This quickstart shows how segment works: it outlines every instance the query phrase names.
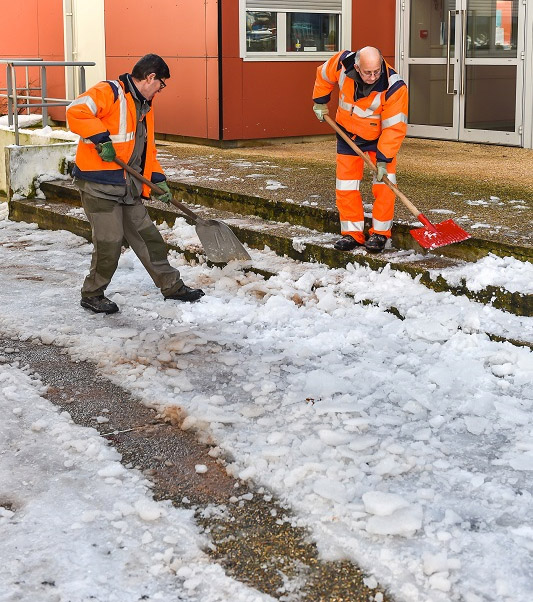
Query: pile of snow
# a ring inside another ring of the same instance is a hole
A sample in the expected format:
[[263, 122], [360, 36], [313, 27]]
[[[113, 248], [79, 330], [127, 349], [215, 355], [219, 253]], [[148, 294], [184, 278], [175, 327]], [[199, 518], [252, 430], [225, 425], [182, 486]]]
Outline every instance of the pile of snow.
[[[203, 287], [207, 296], [193, 305], [165, 302], [130, 249], [124, 253], [107, 294], [122, 307], [114, 316], [93, 315], [79, 308], [79, 290], [90, 261], [91, 247], [80, 238], [65, 232], [42, 232], [32, 225], [0, 222], [0, 255], [3, 283], [0, 301], [0, 330], [14, 337], [64, 346], [74, 358], [94, 360], [102, 373], [153, 407], [181, 406], [188, 416], [183, 426], [211, 436], [234, 461], [227, 467], [230, 473], [268, 487], [295, 509], [295, 525], [309, 527], [325, 559], [352, 558], [400, 602], [514, 602], [528, 599], [533, 583], [530, 556], [533, 546], [533, 498], [529, 487], [533, 468], [533, 354], [530, 348], [492, 341], [487, 333], [533, 342], [533, 318], [512, 315], [450, 294], [432, 292], [405, 274], [385, 269], [378, 273], [355, 265], [341, 271], [282, 259], [269, 252], [251, 251], [253, 265], [276, 273], [268, 280], [233, 263], [223, 268], [187, 264], [182, 255], [170, 255], [188, 285]], [[124, 540], [149, 516], [166, 527], [179, 516], [166, 504], [151, 506], [142, 478], [132, 471], [113, 470], [117, 458], [106, 456], [96, 443], [91, 447], [104, 463], [81, 466], [89, 472], [73, 476], [72, 486], [84, 491], [86, 475], [108, 487], [123, 483], [133, 513], [119, 516], [102, 515]], [[69, 420], [44, 411], [31, 416], [19, 431], [36, 436], [51, 435], [49, 456], [59, 471], [64, 469], [54, 455], [67, 453], [57, 434]], [[25, 413], [43, 402], [9, 381], [4, 417], [13, 415], [10, 405]], [[157, 529], [150, 540], [152, 563], [139, 551], [140, 566], [162, 565], [161, 574], [171, 569], [178, 543], [166, 558]], [[528, 269], [521, 262], [489, 263], [495, 282], [517, 282]], [[24, 455], [9, 457], [10, 490], [20, 486]], [[12, 520], [3, 548], [35, 536]], [[189, 226], [179, 219], [171, 230], [162, 225], [163, 234], [174, 241], [193, 236]], [[81, 435], [68, 435], [67, 440], [81, 440], [73, 465], [89, 446]], [[117, 564], [125, 562], [127, 552], [117, 550]], [[404, 319], [385, 311], [394, 305]], [[103, 499], [111, 489], [94, 492]], [[104, 501], [94, 504], [103, 513]], [[30, 428], [44, 420], [41, 430]], [[54, 512], [46, 503], [42, 512]]]
[[471, 291], [479, 291], [490, 286], [499, 287], [511, 292], [520, 292], [524, 294], [533, 294], [533, 264], [529, 262], [523, 262], [511, 257], [501, 257], [490, 254], [476, 262], [467, 264], [459, 268], [446, 270], [440, 273], [452, 286], [460, 286], [463, 280]]
[[[18, 115], [18, 124], [19, 128], [24, 128], [31, 127], [38, 124], [42, 122], [42, 115], [38, 114], [32, 114], [28, 115]], [[0, 126], [5, 127], [9, 127], [9, 119], [8, 115], [2, 115], [0, 118]]]
[[210, 562], [202, 550], [209, 543], [199, 533], [193, 519], [193, 511], [174, 508], [170, 502], [154, 502], [149, 484], [139, 471], [125, 468], [120, 462], [120, 456], [95, 430], [75, 425], [67, 414], [40, 397], [45, 392], [40, 382], [14, 364], [0, 364], [0, 408], [3, 416], [0, 432], [3, 443], [0, 464], [0, 530], [2, 599], [69, 600], [111, 600], [127, 602], [142, 599], [161, 600], [266, 602], [271, 599], [228, 578], [221, 567]]
[[[18, 115], [17, 120], [19, 131], [41, 138], [51, 138], [59, 140], [73, 141], [77, 142], [79, 140], [79, 136], [67, 130], [60, 128], [55, 129], [48, 125], [39, 129], [28, 129], [42, 122], [42, 115], [38, 114], [32, 114], [28, 115]], [[7, 115], [0, 116], [0, 127], [14, 129], [14, 125], [9, 126], [9, 119]]]

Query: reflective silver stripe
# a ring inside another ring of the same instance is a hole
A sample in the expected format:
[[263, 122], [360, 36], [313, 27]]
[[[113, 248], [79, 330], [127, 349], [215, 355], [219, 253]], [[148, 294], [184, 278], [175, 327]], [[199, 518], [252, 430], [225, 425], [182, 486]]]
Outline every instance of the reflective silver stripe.
[[321, 73], [323, 79], [327, 82], [331, 84], [334, 84], [334, 82], [329, 79], [326, 72], [327, 71], [327, 67], [328, 61], [327, 61], [323, 63]]
[[133, 139], [133, 133], [128, 133], [126, 129], [127, 123], [127, 103], [125, 95], [122, 87], [119, 81], [116, 80], [112, 82], [117, 87], [118, 93], [118, 100], [120, 104], [119, 126], [118, 133], [110, 136], [113, 142], [125, 142]]
[[385, 221], [380, 221], [372, 217], [372, 221], [373, 229], [379, 231], [388, 231], [392, 228], [393, 222], [393, 220]]
[[339, 100], [339, 107], [351, 112], [352, 111], [352, 107], [353, 105], [344, 101], [344, 96], [342, 96]]
[[[387, 177], [391, 183], [396, 184], [397, 184], [396, 175], [396, 173], [387, 173]], [[374, 173], [373, 180], [373, 184], [385, 184], [384, 182], [380, 181], [379, 182], [376, 180], [376, 176]]]
[[134, 134], [133, 132], [129, 132], [124, 135], [120, 134], [114, 135], [110, 135], [110, 138], [112, 142], [126, 142], [130, 141], [134, 139]]
[[358, 232], [363, 232], [364, 230], [364, 220], [363, 220], [359, 222], [345, 221], [341, 221], [340, 224], [341, 228], [341, 232], [353, 231]]
[[97, 111], [97, 107], [95, 101], [89, 96], [81, 96], [71, 102], [67, 107], [67, 111], [74, 106], [83, 104], [87, 105], [87, 106], [93, 115], [96, 116]]
[[363, 118], [367, 118], [371, 117], [373, 118], [380, 119], [380, 115], [376, 115], [373, 110], [369, 109], [364, 110], [357, 106], [358, 105], [353, 105], [353, 108], [352, 113], [354, 113], [358, 116]]
[[374, 111], [380, 106], [381, 102], [381, 93], [377, 93], [374, 99], [370, 105], [368, 109], [370, 111], [371, 109], [372, 113]]
[[339, 89], [343, 90], [342, 89], [343, 85], [346, 78], [346, 73], [344, 68], [343, 68], [339, 77], [339, 83], [338, 81]]
[[382, 129], [383, 129], [394, 126], [395, 125], [402, 122], [407, 124], [408, 122], [407, 116], [403, 113], [399, 113], [389, 118], [383, 120], [382, 123]]
[[380, 119], [380, 115], [377, 115], [373, 112], [381, 105], [381, 93], [377, 93], [376, 95], [367, 109], [362, 109], [356, 104], [348, 103], [344, 101], [344, 94], [339, 101], [339, 106], [346, 110], [351, 112], [362, 118], [373, 117], [371, 118]]
[[360, 180], [343, 180], [336, 178], [336, 189], [346, 191], [356, 191], [360, 189]]
[[392, 87], [395, 83], [399, 81], [403, 81], [401, 77], [397, 74], [394, 74], [389, 77], [389, 83], [388, 88]]
[[[111, 141], [116, 143], [123, 142], [128, 142], [134, 139], [135, 135], [135, 132], [127, 132], [127, 101], [121, 85], [119, 81], [113, 81], [112, 83], [116, 86], [118, 91], [119, 112], [119, 130], [117, 134], [110, 135]], [[90, 96], [82, 96], [73, 101], [69, 107], [79, 104], [86, 104], [94, 115], [96, 116], [97, 109], [96, 104]], [[82, 138], [83, 142], [87, 144], [94, 144], [91, 140]]]

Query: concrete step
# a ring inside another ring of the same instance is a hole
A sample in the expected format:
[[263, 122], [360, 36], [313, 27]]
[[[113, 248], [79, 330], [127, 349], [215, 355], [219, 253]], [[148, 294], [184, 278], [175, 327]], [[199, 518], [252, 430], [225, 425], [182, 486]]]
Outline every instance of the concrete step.
[[[189, 191], [187, 198], [180, 198], [204, 219], [220, 219], [230, 226], [240, 240], [251, 248], [262, 249], [266, 246], [279, 255], [306, 262], [318, 262], [334, 268], [343, 268], [352, 262], [378, 270], [386, 267], [407, 273], [435, 291], [447, 291], [455, 295], [464, 295], [471, 299], [519, 315], [533, 315], [533, 295], [525, 295], [491, 287], [478, 291], [471, 291], [465, 286], [452, 286], [441, 276], [435, 274], [435, 270], [464, 265], [465, 259], [451, 257], [409, 249], [392, 247], [377, 255], [370, 254], [361, 248], [346, 253], [334, 250], [333, 245], [339, 234], [294, 224], [293, 215], [283, 208], [289, 221], [282, 223], [244, 212], [233, 212], [228, 210], [229, 202], [221, 208], [193, 203], [196, 198]], [[79, 194], [69, 181], [60, 181], [41, 183], [41, 190], [46, 194], [46, 200], [10, 200], [10, 218], [19, 221], [36, 222], [41, 228], [54, 229], [66, 229], [90, 240], [90, 228], [79, 202]], [[146, 204], [151, 217], [157, 223], [165, 222], [172, 227], [177, 217], [183, 216], [177, 210], [156, 202], [151, 202]], [[183, 253], [189, 259], [198, 259], [201, 255], [201, 248], [183, 248], [171, 243], [171, 248]], [[245, 204], [239, 199], [236, 205], [250, 210], [250, 206]], [[252, 198], [250, 203], [261, 203]], [[268, 273], [256, 269], [267, 277]], [[314, 215], [313, 207], [309, 214]], [[397, 239], [393, 238], [393, 245]]]
[[[179, 182], [170, 182], [175, 198], [187, 204], [200, 205], [225, 210], [243, 215], [254, 215], [270, 221], [287, 222], [323, 232], [330, 232], [339, 236], [339, 220], [337, 210], [300, 203], [275, 200], [191, 184]], [[533, 248], [486, 239], [474, 234], [471, 238], [460, 243], [445, 246], [431, 252], [431, 255], [438, 255], [470, 261], [474, 261], [491, 253], [501, 257], [514, 257], [522, 261], [533, 261]], [[409, 233], [412, 228], [422, 227], [414, 218], [412, 222], [395, 222], [392, 235], [392, 244], [396, 249], [412, 250], [422, 254], [430, 253], [421, 247]], [[370, 226], [370, 219], [366, 218], [367, 226]]]
[[[180, 182], [168, 181], [176, 199], [188, 205], [203, 206], [232, 213], [255, 216], [270, 221], [299, 225], [312, 230], [332, 233], [339, 237], [339, 222], [337, 210], [300, 203], [275, 200], [191, 184]], [[412, 223], [395, 222], [392, 234], [392, 246], [397, 249], [412, 250], [422, 255], [447, 257], [467, 261], [475, 261], [490, 254], [502, 257], [513, 257], [521, 261], [533, 261], [533, 247], [521, 245], [513, 245], [501, 241], [486, 239], [475, 234], [469, 239], [460, 243], [452, 244], [430, 251], [423, 249], [409, 233], [412, 228], [422, 227], [414, 218]], [[54, 182], [43, 182], [41, 188], [47, 198], [65, 198], [78, 194], [70, 180]], [[367, 229], [371, 224], [368, 216], [366, 221]]]

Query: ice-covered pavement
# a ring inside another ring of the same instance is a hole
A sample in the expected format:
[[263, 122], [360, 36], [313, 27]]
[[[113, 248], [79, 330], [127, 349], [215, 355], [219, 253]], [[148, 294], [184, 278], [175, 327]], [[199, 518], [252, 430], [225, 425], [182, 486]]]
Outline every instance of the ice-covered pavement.
[[[40, 231], [34, 225], [0, 221], [0, 259], [2, 266], [0, 332], [21, 339], [35, 339], [65, 347], [73, 357], [95, 361], [102, 373], [150, 404], [181, 405], [188, 414], [184, 427], [206, 430], [235, 460], [228, 468], [242, 479], [251, 478], [269, 488], [294, 508], [298, 523], [309, 527], [325, 558], [351, 558], [389, 589], [395, 600], [409, 602], [516, 602], [528, 599], [533, 585], [533, 503], [530, 480], [533, 469], [533, 355], [530, 348], [491, 341], [486, 333], [533, 343], [533, 319], [514, 316], [452, 295], [432, 292], [406, 275], [386, 270], [377, 273], [359, 266], [339, 271], [283, 260], [267, 252], [251, 251], [254, 264], [277, 273], [268, 281], [233, 264], [223, 268], [186, 264], [181, 256], [172, 256], [187, 284], [204, 287], [207, 296], [194, 306], [165, 303], [130, 250], [125, 252], [107, 294], [121, 306], [121, 313], [107, 317], [90, 314], [79, 308], [79, 289], [90, 258], [91, 246], [71, 233]], [[38, 396], [38, 388], [6, 356], [2, 369], [1, 399], [12, 431], [0, 430], [13, 449], [18, 436], [40, 449], [45, 437], [61, 471], [62, 442], [57, 433], [66, 428], [66, 441], [93, 438], [96, 457], [101, 444], [95, 432], [74, 435]], [[24, 472], [20, 479], [1, 480], [2, 496], [14, 488], [24, 502], [20, 510], [0, 515], [4, 533], [0, 548], [20, 555], [20, 543], [31, 547], [35, 529], [28, 529], [33, 496], [31, 463], [12, 453], [0, 457], [0, 474]], [[482, 260], [471, 278], [519, 283], [532, 266], [519, 262]], [[190, 518], [164, 504], [151, 504], [147, 490], [136, 490], [154, 514], [151, 530], [164, 529], [170, 512], [176, 527], [194, 533]], [[91, 490], [104, 499], [110, 482], [122, 479], [122, 488], [144, 486], [113, 464], [117, 474], [90, 475]], [[58, 536], [63, 528], [78, 542], [72, 516], [56, 507], [43, 509], [54, 517]], [[119, 519], [127, 536], [142, 538], [138, 511], [130, 523], [126, 510]], [[154, 550], [133, 556], [127, 562], [150, 574]], [[190, 238], [192, 229], [179, 219], [172, 231], [162, 229], [169, 238]], [[167, 561], [160, 559], [162, 585], [176, 567], [169, 552]], [[197, 554], [193, 535], [189, 544], [179, 543], [174, 554]], [[74, 471], [73, 484], [83, 493], [88, 472]], [[80, 444], [73, 463], [86, 464], [89, 446]], [[4, 562], [1, 579], [14, 592], [16, 578], [7, 574]], [[62, 551], [48, 561], [51, 573], [58, 569]], [[109, 543], [112, 554], [123, 554], [115, 537]], [[105, 569], [95, 561], [95, 569], [107, 584]], [[123, 600], [117, 586], [109, 600]], [[385, 311], [396, 306], [404, 319]], [[238, 600], [242, 592], [217, 599]], [[374, 305], [356, 303], [370, 298]], [[49, 539], [34, 544], [45, 548]]]

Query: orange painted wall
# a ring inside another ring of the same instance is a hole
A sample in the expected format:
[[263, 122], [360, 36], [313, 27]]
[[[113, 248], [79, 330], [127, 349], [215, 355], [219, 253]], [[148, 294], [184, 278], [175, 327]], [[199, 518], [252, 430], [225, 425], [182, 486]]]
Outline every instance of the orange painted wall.
[[155, 98], [156, 130], [163, 133], [204, 138], [218, 139], [217, 0], [154, 0], [142, 3], [105, 0], [106, 53], [106, 65], [107, 77], [111, 79], [131, 70], [136, 61], [146, 53], [155, 53], [163, 57], [169, 66], [171, 74], [167, 88]]
[[[394, 67], [395, 54], [396, 4], [396, 0], [354, 0], [352, 15], [352, 45], [354, 50], [370, 45], [380, 48], [386, 61]], [[377, 7], [379, 1], [379, 9]]]
[[[149, 52], [160, 54], [169, 64], [171, 75], [167, 88], [156, 99], [156, 130], [162, 133], [200, 138], [232, 140], [298, 136], [329, 133], [328, 126], [318, 122], [313, 114], [311, 96], [316, 69], [320, 61], [262, 62], [243, 61], [239, 55], [239, 3], [235, 0], [226, 0], [221, 6], [222, 55], [221, 60], [222, 81], [219, 87], [218, 24], [219, 0], [152, 0], [142, 3], [112, 0], [105, 0], [106, 65], [107, 77], [113, 79], [130, 70], [140, 57]], [[63, 31], [62, 0], [26, 0], [21, 3], [6, 3], [2, 15], [4, 22], [21, 25], [4, 28], [0, 41], [0, 57], [37, 56], [52, 60], [63, 60]], [[387, 61], [394, 63], [395, 0], [379, 0], [379, 14], [376, 13], [376, 0], [353, 0], [352, 21], [352, 50], [368, 44], [380, 47]], [[49, 74], [49, 95], [64, 97], [64, 69], [56, 69]], [[220, 86], [222, 91], [221, 111], [219, 107]], [[6, 77], [0, 70], [0, 82]], [[332, 109], [337, 100], [333, 98], [331, 103]], [[219, 111], [223, 120], [219, 124]]]
[[[156, 129], [162, 133], [202, 138], [219, 139], [218, 26], [218, 0], [181, 0], [153, 0], [142, 5], [105, 0], [107, 75], [110, 79], [130, 70], [135, 61], [146, 52], [154, 52], [164, 57], [172, 71], [169, 85], [156, 101]], [[234, 0], [222, 4], [222, 139], [229, 140], [300, 136], [327, 132], [326, 126], [317, 122], [311, 108], [311, 93], [318, 62], [243, 62], [239, 55], [239, 3]], [[379, 20], [375, 18], [375, 1], [354, 0], [352, 45], [357, 48], [370, 43], [380, 46], [389, 62], [394, 59], [395, 0], [381, 0]], [[143, 35], [131, 36], [141, 18], [143, 23]]]
[[[331, 133], [329, 126], [318, 122], [312, 110], [312, 92], [316, 70], [322, 62], [266, 62], [246, 62], [239, 58], [238, 2], [224, 3], [222, 19], [223, 39], [222, 63], [223, 67], [223, 140], [298, 136]], [[395, 18], [395, 0], [379, 0], [379, 15], [376, 11], [376, 0], [353, 0], [352, 21], [352, 50], [368, 45], [378, 46], [389, 63], [394, 64]], [[331, 107], [336, 107], [336, 97], [332, 95]]]
[[[25, 0], [21, 2], [3, 2], [1, 11], [2, 25], [2, 31], [0, 37], [0, 58], [4, 59], [41, 57], [43, 60], [64, 61], [62, 0]], [[47, 72], [48, 96], [62, 98], [65, 94], [64, 69], [57, 67], [49, 67]], [[30, 68], [29, 73], [30, 82], [40, 82], [40, 69]], [[25, 84], [25, 68], [17, 68], [17, 87]], [[5, 88], [6, 84], [6, 70], [4, 65], [0, 65], [0, 87]], [[54, 114], [52, 110], [51, 115], [56, 118], [60, 118], [60, 111]]]

